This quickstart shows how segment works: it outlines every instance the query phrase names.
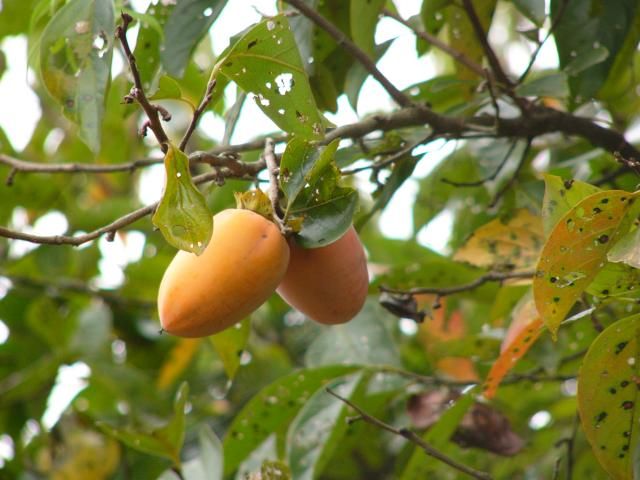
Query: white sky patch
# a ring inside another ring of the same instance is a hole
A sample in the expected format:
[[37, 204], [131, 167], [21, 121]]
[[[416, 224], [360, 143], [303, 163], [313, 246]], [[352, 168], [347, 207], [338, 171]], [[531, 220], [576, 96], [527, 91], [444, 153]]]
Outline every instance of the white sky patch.
[[14, 458], [15, 450], [13, 441], [11, 437], [7, 434], [2, 434], [0, 437], [0, 469], [5, 465], [6, 461], [10, 461]]
[[12, 287], [12, 282], [8, 278], [0, 276], [0, 300], [5, 297], [8, 293], [10, 288]]
[[0, 345], [6, 343], [10, 335], [10, 330], [5, 322], [1, 319], [0, 320]]
[[552, 417], [549, 411], [539, 411], [532, 416], [529, 422], [529, 427], [533, 430], [539, 430], [544, 428], [550, 424], [552, 420]]
[[64, 411], [79, 392], [87, 386], [87, 380], [91, 373], [89, 366], [82, 362], [77, 362], [71, 365], [64, 365], [59, 368], [55, 384], [49, 396], [47, 403], [47, 407], [42, 417], [42, 423], [45, 429], [49, 430], [55, 425]]
[[[24, 233], [45, 236], [62, 235], [68, 230], [68, 222], [65, 215], [58, 211], [51, 211], [43, 215], [36, 220], [32, 226], [28, 224], [28, 216], [26, 210], [21, 207], [16, 207], [12, 214], [11, 224], [13, 228]], [[39, 246], [38, 244], [24, 241], [11, 241], [9, 248], [9, 258], [19, 258], [29, 252], [34, 250]]]
[[6, 53], [7, 68], [4, 74], [0, 79], [0, 97], [3, 101], [3, 106], [0, 110], [0, 126], [5, 132], [16, 150], [20, 151], [27, 145], [33, 133], [35, 126], [41, 115], [39, 100], [30, 87], [33, 77], [33, 72], [27, 69], [27, 41], [25, 36], [18, 36], [5, 38], [0, 44], [0, 49]]
[[139, 261], [142, 256], [144, 249], [146, 236], [141, 232], [133, 230], [120, 234], [116, 234], [113, 241], [109, 242], [105, 236], [101, 237], [98, 244], [102, 257], [99, 263], [99, 267], [100, 275], [94, 279], [93, 283], [96, 287], [111, 289], [120, 287], [125, 279], [123, 271], [127, 264]]
[[444, 254], [448, 254], [448, 249], [447, 245], [451, 236], [453, 223], [453, 214], [448, 210], [443, 210], [430, 222], [419, 231], [417, 237], [418, 243], [437, 252]]

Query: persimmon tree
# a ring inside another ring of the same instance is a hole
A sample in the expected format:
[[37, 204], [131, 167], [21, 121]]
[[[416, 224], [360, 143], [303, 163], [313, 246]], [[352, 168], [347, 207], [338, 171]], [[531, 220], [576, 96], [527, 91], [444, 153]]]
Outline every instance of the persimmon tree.
[[[0, 130], [0, 330], [0, 476], [4, 478], [366, 479], [375, 478], [637, 478], [640, 369], [639, 151], [636, 146], [640, 87], [637, 77], [640, 7], [634, 0], [425, 0], [410, 18], [404, 0], [278, 0], [247, 29], [240, 18], [226, 49], [215, 55], [209, 33], [221, 27], [226, 0], [129, 2], [121, 0], [11, 0], [0, 3], [0, 40], [18, 36], [28, 43], [29, 84], [43, 111], [25, 147]], [[275, 295], [236, 326], [204, 338], [177, 338], [160, 330], [156, 301], [161, 276], [178, 249], [201, 254], [216, 228], [213, 216], [237, 203], [267, 216], [284, 235], [308, 249], [330, 244], [355, 226], [366, 250], [371, 283], [365, 308], [343, 325], [317, 325]], [[412, 85], [395, 85], [381, 62], [396, 40], [376, 36], [391, 24], [416, 39], [409, 49], [393, 55], [418, 56], [423, 66]], [[237, 141], [241, 117], [256, 106], [270, 123], [248, 141]], [[384, 213], [412, 231], [404, 240], [380, 225]], [[8, 89], [0, 89], [3, 108], [11, 103], [16, 118], [23, 112]], [[393, 201], [397, 192], [415, 192], [410, 208], [398, 208]], [[387, 107], [366, 112], [375, 84]], [[164, 188], [150, 204], [139, 191], [164, 181]], [[15, 54], [3, 40], [2, 68], [15, 62]], [[361, 114], [352, 122], [337, 121], [350, 106]], [[451, 228], [436, 228], [442, 218], [450, 218]], [[204, 122], [224, 125], [216, 135]], [[434, 236], [447, 246], [434, 251]]]

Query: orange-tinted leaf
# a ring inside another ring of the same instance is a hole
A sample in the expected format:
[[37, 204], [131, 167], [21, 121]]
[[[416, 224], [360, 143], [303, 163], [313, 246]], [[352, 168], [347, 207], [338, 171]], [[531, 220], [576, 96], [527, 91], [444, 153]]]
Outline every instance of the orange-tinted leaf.
[[514, 309], [512, 315], [512, 319], [501, 345], [501, 353], [503, 353], [523, 330], [537, 319], [538, 315], [535, 304], [532, 297], [531, 291], [522, 297]]
[[592, 344], [584, 358], [578, 381], [578, 405], [584, 432], [599, 462], [612, 478], [621, 480], [635, 478], [633, 470], [634, 456], [638, 446], [639, 432], [638, 418], [639, 410], [638, 401], [640, 382], [640, 315], [635, 315], [616, 322], [603, 331]]
[[537, 317], [519, 332], [502, 352], [491, 368], [484, 385], [484, 394], [486, 398], [492, 398], [495, 394], [499, 385], [507, 373], [514, 367], [516, 363], [529, 349], [536, 341], [543, 329], [543, 322]]
[[525, 269], [533, 266], [536, 262], [544, 241], [542, 229], [542, 221], [540, 217], [533, 215], [526, 209], [519, 209], [514, 216], [505, 223], [500, 219], [493, 220], [477, 229], [472, 236], [455, 254], [454, 260], [467, 262], [473, 265], [482, 267], [513, 266], [518, 269]]
[[[466, 332], [466, 326], [460, 310], [456, 310], [447, 318], [445, 314], [446, 309], [444, 305], [446, 299], [442, 299], [442, 308], [434, 310], [431, 317], [420, 324], [419, 337], [428, 352], [431, 356], [440, 357], [435, 359], [435, 364], [438, 371], [456, 380], [463, 381], [473, 381], [478, 379], [474, 364], [469, 358], [457, 356], [438, 356], [435, 346], [440, 343], [463, 338]], [[420, 295], [419, 304], [427, 302], [433, 304], [436, 296]]]
[[544, 232], [548, 234], [562, 217], [565, 214], [578, 203], [588, 196], [601, 191], [598, 187], [592, 185], [584, 182], [571, 180], [564, 180], [559, 176], [544, 174], [545, 188], [545, 192], [543, 202], [542, 215], [544, 227]]
[[188, 367], [200, 344], [201, 339], [182, 338], [176, 344], [170, 352], [168, 357], [161, 367], [156, 383], [158, 389], [163, 390], [169, 388], [184, 371]]
[[625, 214], [635, 199], [633, 194], [623, 191], [614, 190], [599, 192], [585, 198], [563, 216], [553, 229], [542, 251], [533, 283], [534, 299], [540, 316], [555, 337], [560, 324], [576, 301], [606, 263], [606, 256], [611, 247], [625, 230]]

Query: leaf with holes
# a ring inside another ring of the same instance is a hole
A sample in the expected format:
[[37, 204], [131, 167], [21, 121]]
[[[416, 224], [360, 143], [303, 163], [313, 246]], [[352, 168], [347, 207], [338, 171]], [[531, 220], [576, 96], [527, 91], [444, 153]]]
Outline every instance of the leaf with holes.
[[571, 180], [564, 180], [559, 176], [544, 174], [545, 188], [545, 192], [543, 201], [542, 214], [544, 229], [545, 234], [549, 234], [560, 219], [565, 214], [578, 203], [588, 196], [602, 190], [597, 187], [584, 182]]
[[604, 298], [611, 297], [615, 297], [622, 300], [635, 301], [640, 295], [640, 270], [622, 263], [608, 263], [598, 273], [586, 291], [591, 295]]
[[203, 253], [209, 242], [213, 231], [213, 218], [208, 208], [204, 197], [192, 182], [187, 156], [171, 143], [164, 160], [166, 175], [166, 182], [162, 198], [152, 218], [153, 224], [160, 229], [167, 242], [177, 248], [199, 255]]
[[325, 147], [313, 144], [303, 139], [295, 138], [288, 143], [281, 164], [281, 187], [285, 195], [285, 219], [289, 224], [294, 223], [302, 226], [297, 229], [297, 242], [305, 248], [320, 247], [331, 243], [341, 237], [351, 225], [353, 216], [357, 205], [358, 195], [354, 188], [340, 186], [340, 172], [335, 164], [334, 157], [339, 141], [333, 142]]
[[515, 365], [536, 341], [542, 331], [544, 326], [540, 318], [536, 318], [524, 326], [524, 329], [519, 332], [508, 345], [503, 345], [503, 349], [501, 354], [492, 366], [483, 386], [485, 397], [490, 399], [495, 396], [497, 389], [505, 376]]
[[348, 366], [330, 366], [313, 369], [301, 370], [290, 374], [265, 387], [246, 404], [242, 410], [238, 413], [229, 427], [224, 441], [225, 461], [225, 477], [234, 472], [242, 462], [274, 432], [280, 431], [290, 423], [313, 393], [333, 379], [354, 372], [357, 368]]
[[40, 69], [43, 83], [49, 93], [63, 108], [64, 115], [80, 126], [79, 136], [95, 154], [99, 151], [101, 127], [104, 111], [104, 103], [109, 83], [115, 25], [113, 5], [112, 0], [72, 0], [58, 11], [44, 30], [40, 42]]
[[544, 242], [541, 217], [531, 214], [527, 209], [519, 209], [509, 220], [496, 219], [482, 226], [475, 231], [472, 236], [454, 255], [454, 260], [466, 262], [478, 267], [512, 267], [516, 269], [526, 269], [535, 265]]
[[318, 145], [297, 137], [295, 137], [288, 142], [280, 163], [280, 187], [285, 196], [285, 218], [298, 196], [306, 186], [313, 186], [324, 169], [332, 162], [339, 143], [338, 138], [326, 146]]
[[223, 56], [219, 63], [220, 72], [236, 83], [253, 97], [257, 104], [276, 125], [287, 132], [309, 139], [320, 139], [324, 132], [324, 120], [317, 109], [294, 37], [286, 17], [281, 15], [266, 19], [252, 28]]
[[583, 361], [578, 380], [578, 406], [584, 433], [591, 445], [594, 453], [603, 468], [615, 479], [624, 479], [637, 478], [638, 473], [634, 467], [634, 459], [638, 446], [639, 433], [638, 424], [638, 401], [640, 381], [640, 360], [639, 356], [640, 344], [640, 315], [634, 315], [615, 322], [602, 332], [591, 345]]
[[242, 354], [249, 338], [250, 328], [250, 320], [246, 319], [230, 328], [209, 337], [210, 342], [222, 361], [226, 374], [229, 379], [233, 379], [240, 365]]
[[624, 191], [612, 190], [599, 192], [588, 197], [581, 201], [561, 218], [552, 231], [543, 249], [537, 266], [533, 286], [534, 297], [537, 309], [542, 319], [554, 337], [562, 321], [581, 294], [606, 264], [607, 253], [629, 226], [629, 221], [625, 220], [627, 212], [635, 200], [635, 195]]

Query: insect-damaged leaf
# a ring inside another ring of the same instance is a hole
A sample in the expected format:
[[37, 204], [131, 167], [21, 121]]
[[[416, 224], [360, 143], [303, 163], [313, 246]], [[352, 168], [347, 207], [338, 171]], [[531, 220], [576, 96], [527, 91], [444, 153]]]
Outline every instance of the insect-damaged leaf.
[[638, 415], [638, 396], [640, 392], [639, 359], [640, 315], [634, 315], [616, 322], [603, 331], [591, 345], [584, 359], [578, 381], [578, 406], [584, 432], [599, 462], [612, 478], [619, 480], [637, 478], [640, 472], [634, 472], [634, 458], [638, 443], [639, 432]]
[[166, 173], [166, 180], [164, 193], [156, 211], [152, 218], [153, 224], [160, 229], [167, 242], [179, 249], [200, 255], [206, 248], [213, 232], [213, 220], [205, 201], [204, 197], [192, 182], [189, 167], [188, 157], [174, 145], [170, 144], [164, 162]]
[[358, 194], [353, 188], [340, 186], [340, 173], [335, 164], [334, 157], [338, 144], [336, 140], [325, 147], [295, 137], [288, 144], [281, 161], [281, 187], [285, 195], [285, 221], [302, 223], [297, 236], [298, 243], [306, 248], [311, 248], [326, 245], [340, 238], [350, 226], [357, 203]]
[[553, 228], [560, 219], [564, 215], [579, 202], [589, 196], [602, 190], [597, 187], [584, 182], [571, 180], [564, 180], [559, 176], [544, 174], [545, 190], [542, 212], [544, 231], [547, 235]]
[[293, 35], [286, 17], [281, 15], [266, 19], [253, 27], [223, 56], [220, 65], [220, 72], [236, 83], [254, 98], [257, 104], [276, 125], [287, 132], [311, 139], [319, 138], [323, 135], [325, 121], [318, 111]]
[[625, 214], [634, 201], [634, 194], [623, 191], [614, 190], [599, 192], [585, 198], [563, 216], [553, 229], [542, 251], [533, 283], [533, 289], [536, 306], [541, 318], [554, 336], [563, 320], [577, 299], [606, 264], [606, 256], [611, 247], [626, 230]]
[[466, 262], [476, 266], [485, 267], [501, 267], [510, 266], [520, 269], [532, 267], [536, 262], [543, 244], [542, 223], [540, 217], [533, 215], [526, 209], [521, 209], [510, 219], [504, 222], [500, 219], [495, 219], [477, 229], [469, 240], [455, 253], [454, 260]]
[[62, 105], [64, 114], [80, 127], [80, 137], [95, 154], [100, 148], [100, 136], [102, 119], [104, 115], [104, 102], [110, 78], [110, 72], [115, 24], [112, 0], [72, 0], [58, 11], [47, 26], [42, 35], [40, 43], [40, 67], [43, 83], [47, 90], [58, 103]]

